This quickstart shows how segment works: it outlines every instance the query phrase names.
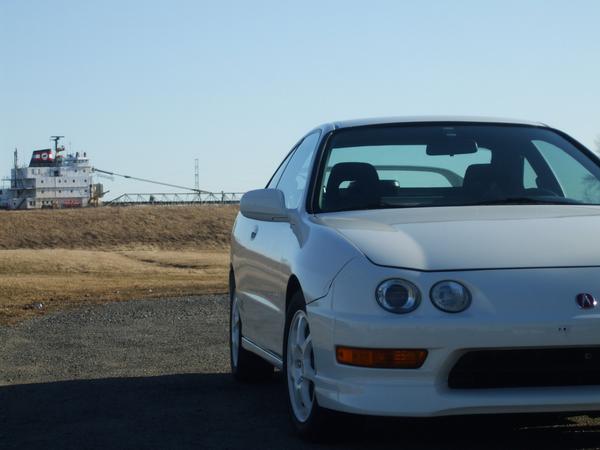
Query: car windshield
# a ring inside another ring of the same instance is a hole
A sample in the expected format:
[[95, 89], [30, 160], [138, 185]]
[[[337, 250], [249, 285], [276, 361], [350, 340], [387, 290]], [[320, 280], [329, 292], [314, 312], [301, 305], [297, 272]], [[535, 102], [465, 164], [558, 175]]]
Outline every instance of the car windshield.
[[385, 208], [515, 204], [600, 204], [600, 167], [592, 158], [560, 134], [548, 128], [516, 125], [462, 124], [450, 123], [435, 125], [404, 125], [350, 128], [336, 131], [329, 140], [318, 179], [318, 211], [325, 212]]

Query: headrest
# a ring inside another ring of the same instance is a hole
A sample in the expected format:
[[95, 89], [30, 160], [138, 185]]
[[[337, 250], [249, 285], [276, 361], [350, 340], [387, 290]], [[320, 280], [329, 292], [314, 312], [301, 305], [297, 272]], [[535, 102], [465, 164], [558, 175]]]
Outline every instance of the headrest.
[[[327, 183], [326, 192], [326, 208], [333, 211], [338, 210], [374, 207], [378, 206], [380, 199], [380, 193], [379, 178], [376, 169], [371, 164], [355, 162], [345, 162], [336, 164], [332, 169]], [[347, 181], [351, 182], [349, 188], [344, 190], [343, 196], [339, 185]]]
[[367, 182], [379, 182], [379, 178], [376, 169], [371, 164], [356, 162], [346, 162], [342, 163], [338, 163], [332, 168], [328, 182], [328, 189], [337, 189], [341, 183], [345, 181], [356, 181], [360, 183]]
[[493, 182], [494, 176], [494, 172], [492, 166], [489, 164], [476, 164], [468, 167], [465, 173], [463, 183], [463, 187], [469, 188], [484, 184], [489, 184]]

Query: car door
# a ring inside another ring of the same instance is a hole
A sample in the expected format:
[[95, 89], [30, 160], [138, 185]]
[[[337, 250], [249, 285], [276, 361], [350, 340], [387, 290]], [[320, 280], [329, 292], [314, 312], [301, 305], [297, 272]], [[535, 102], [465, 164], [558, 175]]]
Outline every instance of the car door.
[[[240, 216], [236, 225], [236, 235], [239, 235], [239, 241], [244, 243], [243, 258], [237, 265], [236, 270], [237, 293], [241, 303], [241, 310], [245, 337], [262, 348], [281, 357], [282, 351], [282, 340], [285, 317], [285, 299], [287, 284], [291, 271], [291, 259], [298, 250], [298, 242], [288, 222], [271, 222], [255, 220]], [[280, 189], [284, 194], [287, 209], [300, 209], [305, 198], [305, 191], [312, 162], [319, 139], [319, 131], [305, 137], [286, 160], [280, 173], [276, 173], [267, 187]]]

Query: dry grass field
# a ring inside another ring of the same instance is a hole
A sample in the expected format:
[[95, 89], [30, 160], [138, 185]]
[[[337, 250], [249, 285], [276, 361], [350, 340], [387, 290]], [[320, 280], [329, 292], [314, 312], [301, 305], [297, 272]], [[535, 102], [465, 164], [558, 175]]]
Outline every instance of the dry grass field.
[[81, 304], [134, 299], [226, 292], [229, 237], [237, 206], [179, 206], [169, 207], [155, 206], [151, 207], [108, 208], [52, 211], [0, 212], [0, 323], [13, 323], [34, 315]]

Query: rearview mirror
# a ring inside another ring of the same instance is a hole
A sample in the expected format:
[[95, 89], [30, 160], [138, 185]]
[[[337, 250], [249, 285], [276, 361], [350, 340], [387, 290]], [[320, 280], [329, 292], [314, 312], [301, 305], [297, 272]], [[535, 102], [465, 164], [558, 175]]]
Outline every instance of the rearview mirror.
[[451, 135], [447, 135], [429, 143], [426, 148], [426, 154], [435, 156], [444, 155], [450, 156], [451, 155], [467, 154], [476, 153], [478, 149], [477, 143], [472, 139]]
[[284, 222], [289, 220], [283, 192], [276, 189], [261, 189], [247, 192], [243, 196], [240, 203], [240, 211], [243, 216], [252, 219], [263, 221]]

